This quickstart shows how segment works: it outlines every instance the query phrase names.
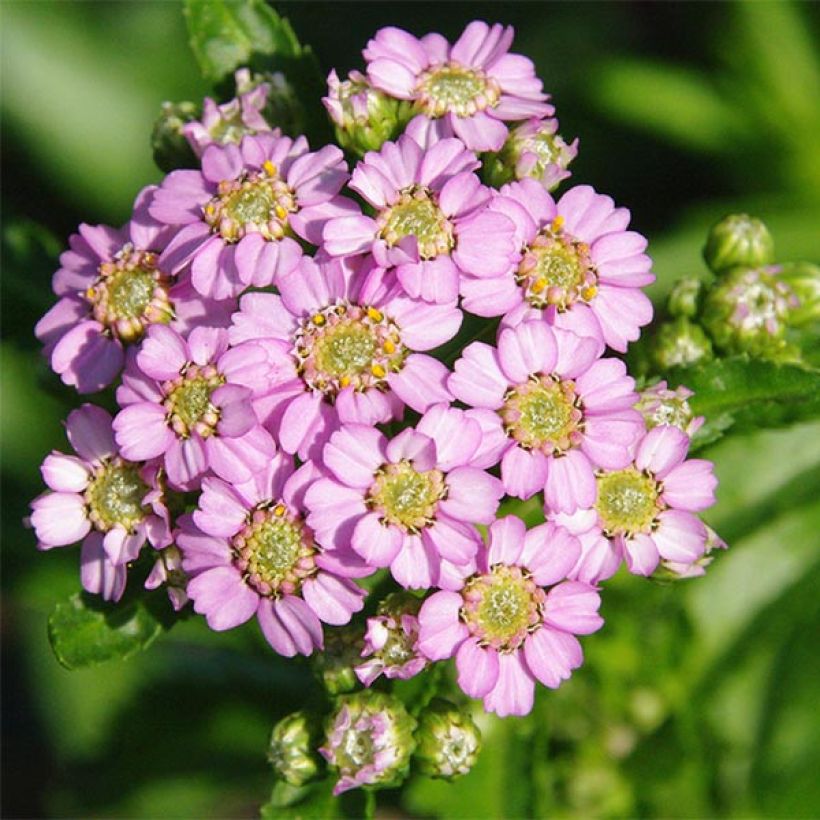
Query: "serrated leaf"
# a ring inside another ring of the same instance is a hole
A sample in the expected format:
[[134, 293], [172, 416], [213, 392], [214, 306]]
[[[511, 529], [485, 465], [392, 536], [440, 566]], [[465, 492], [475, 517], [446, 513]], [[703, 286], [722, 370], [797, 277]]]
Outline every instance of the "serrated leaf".
[[[684, 385], [695, 392], [689, 404], [696, 415], [703, 415], [717, 428], [737, 432], [776, 427], [820, 417], [820, 371], [795, 365], [738, 357], [714, 360], [699, 366], [677, 369], [666, 375], [670, 386]], [[709, 439], [715, 441], [716, 435]]]
[[257, 55], [276, 55], [287, 58], [298, 57], [302, 50], [290, 24], [261, 0], [185, 0], [185, 13], [192, 49], [206, 78], [216, 83], [240, 66], [250, 64]]
[[146, 599], [135, 599], [123, 604], [108, 604], [86, 593], [77, 593], [68, 600], [57, 604], [48, 620], [48, 635], [54, 653], [61, 665], [70, 670], [98, 664], [113, 659], [125, 659], [148, 647], [163, 630], [163, 623], [146, 603]]

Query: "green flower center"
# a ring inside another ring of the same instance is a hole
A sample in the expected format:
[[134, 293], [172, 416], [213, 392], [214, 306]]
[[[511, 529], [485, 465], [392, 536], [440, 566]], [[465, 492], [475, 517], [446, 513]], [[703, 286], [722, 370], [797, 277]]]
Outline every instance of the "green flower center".
[[170, 279], [156, 268], [156, 254], [146, 251], [137, 251], [129, 244], [124, 247], [113, 260], [100, 265], [98, 280], [84, 293], [85, 297], [91, 304], [94, 318], [108, 329], [110, 333], [127, 342], [135, 341], [142, 336], [147, 325], [160, 322], [167, 323], [173, 318], [173, 309], [168, 298]]
[[377, 472], [376, 479], [369, 492], [368, 502], [372, 509], [380, 513], [385, 522], [396, 525], [409, 532], [417, 532], [432, 523], [439, 501], [445, 497], [446, 487], [443, 474], [438, 470], [416, 471], [409, 461], [403, 460], [395, 464], [386, 464]]
[[557, 217], [550, 226], [542, 230], [525, 251], [516, 274], [516, 282], [523, 289], [525, 298], [533, 306], [542, 308], [553, 305], [560, 311], [564, 311], [577, 302], [590, 302], [597, 293], [597, 274], [591, 260], [589, 246], [564, 235], [561, 229], [563, 218]]
[[340, 390], [350, 386], [359, 391], [372, 387], [387, 389], [387, 375], [401, 369], [408, 352], [401, 342], [400, 332], [396, 323], [376, 308], [345, 303], [340, 303], [328, 307], [303, 321], [294, 338], [294, 353], [299, 373], [310, 388], [334, 397]]
[[379, 215], [377, 221], [380, 236], [384, 239], [388, 246], [393, 247], [406, 237], [411, 236], [416, 237], [419, 256], [423, 259], [431, 259], [450, 252], [455, 245], [453, 226], [441, 210], [431, 194], [427, 189], [414, 186], [402, 192], [397, 202]]
[[179, 436], [185, 438], [196, 432], [203, 438], [212, 434], [219, 419], [219, 412], [212, 402], [211, 397], [214, 391], [225, 382], [224, 377], [218, 373], [213, 365], [202, 367], [190, 363], [182, 375], [164, 386], [166, 395], [164, 406], [169, 414], [169, 424]]
[[663, 505], [659, 498], [660, 494], [658, 483], [650, 476], [632, 467], [623, 470], [602, 473], [597, 476], [597, 500], [595, 505], [601, 520], [601, 525], [606, 535], [631, 535], [649, 532]]
[[239, 179], [220, 181], [217, 194], [203, 208], [203, 219], [214, 231], [218, 231], [227, 242], [236, 242], [249, 233], [259, 233], [269, 241], [281, 240], [289, 229], [288, 222], [289, 214], [298, 211], [298, 206], [294, 193], [279, 176], [277, 167], [269, 160], [263, 164], [262, 170], [243, 174]]
[[301, 518], [290, 512], [284, 503], [261, 505], [250, 514], [248, 521], [243, 528], [232, 540], [236, 566], [242, 571], [247, 582], [263, 595], [278, 596], [297, 592], [305, 578], [309, 577], [315, 570], [314, 556], [316, 551], [311, 533], [305, 526]]
[[85, 491], [85, 500], [89, 510], [89, 518], [97, 529], [104, 532], [118, 525], [130, 531], [145, 518], [147, 508], [143, 506], [143, 500], [150, 489], [139, 475], [139, 468], [135, 465], [117, 459], [102, 466], [98, 471]]
[[520, 446], [526, 449], [539, 449], [547, 455], [559, 454], [579, 443], [582, 429], [583, 413], [580, 401], [576, 394], [574, 382], [536, 373], [525, 383], [515, 386], [507, 393], [504, 404], [499, 412], [508, 436], [516, 440]]
[[462, 592], [465, 603], [462, 609], [462, 617], [471, 633], [484, 645], [500, 650], [510, 651], [519, 648], [528, 634], [538, 627], [542, 620], [542, 609], [546, 595], [523, 570], [517, 566], [495, 565], [488, 574], [473, 576], [466, 584]]
[[453, 62], [433, 68], [421, 74], [417, 87], [417, 107], [424, 113], [433, 118], [440, 117], [447, 113], [453, 113], [461, 117], [473, 116], [476, 112], [496, 105], [500, 96], [500, 88], [495, 81], [487, 77], [479, 70], [465, 68]]

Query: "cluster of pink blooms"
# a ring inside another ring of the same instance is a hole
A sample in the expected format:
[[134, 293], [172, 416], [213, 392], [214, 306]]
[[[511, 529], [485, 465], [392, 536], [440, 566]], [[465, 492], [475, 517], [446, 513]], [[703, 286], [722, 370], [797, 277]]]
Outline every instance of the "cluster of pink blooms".
[[[396, 28], [382, 29], [368, 44], [356, 94], [380, 93], [407, 103], [413, 113], [403, 134], [349, 166], [341, 149], [332, 144], [313, 151], [304, 137], [286, 137], [261, 118], [264, 86], [223, 107], [209, 102], [204, 120], [185, 129], [202, 163], [197, 170], [176, 170], [138, 195], [130, 221], [122, 228], [81, 225], [52, 282], [59, 300], [36, 327], [53, 371], [84, 396], [115, 385], [116, 414], [87, 403], [69, 415], [66, 432], [76, 454], [51, 453], [41, 467], [48, 491], [33, 502], [32, 523], [42, 550], [80, 542], [83, 588], [116, 601], [147, 540], [155, 563], [145, 586], [166, 585], [177, 608], [189, 601], [215, 631], [234, 628], [254, 617], [273, 649], [285, 657], [322, 650], [324, 630], [347, 623], [366, 607], [366, 588], [358, 581], [380, 571], [404, 596], [367, 620], [360, 681], [414, 676], [436, 661], [454, 657], [461, 689], [501, 716], [530, 711], [536, 682], [555, 689], [584, 661], [579, 637], [600, 630], [600, 585], [621, 567], [648, 577], [662, 564], [692, 575], [712, 541], [697, 514], [714, 503], [715, 480], [710, 462], [687, 458], [692, 422], [659, 411], [689, 396], [641, 398], [620, 357], [653, 316], [643, 288], [654, 280], [644, 237], [629, 228], [630, 212], [587, 185], [575, 185], [556, 198], [547, 190], [567, 173], [529, 173], [536, 159], [514, 156], [513, 180], [496, 189], [483, 183], [482, 163], [516, 134], [555, 133], [554, 111], [529, 59], [510, 52], [512, 29], [474, 21], [453, 45], [436, 33], [417, 38]], [[528, 530], [511, 509], [540, 493], [545, 522]], [[466, 313], [485, 318], [482, 333], [459, 333]], [[327, 106], [333, 112], [341, 85], [334, 74]]]

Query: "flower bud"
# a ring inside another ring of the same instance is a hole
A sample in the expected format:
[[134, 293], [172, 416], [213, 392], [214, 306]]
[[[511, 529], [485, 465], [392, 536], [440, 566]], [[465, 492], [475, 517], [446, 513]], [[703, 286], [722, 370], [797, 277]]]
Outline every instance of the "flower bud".
[[788, 323], [796, 328], [814, 324], [820, 320], [820, 266], [807, 262], [793, 262], [775, 266], [780, 280], [784, 282], [791, 288], [798, 303], [792, 305], [789, 310]]
[[774, 259], [774, 244], [771, 235], [763, 222], [746, 214], [736, 214], [725, 217], [712, 227], [707, 238], [703, 253], [706, 263], [714, 273], [720, 274], [735, 267], [755, 267], [770, 264]]
[[197, 158], [187, 140], [184, 133], [185, 125], [197, 119], [199, 112], [197, 106], [193, 103], [185, 101], [179, 103], [163, 102], [159, 116], [154, 125], [151, 138], [154, 162], [165, 173], [176, 169], [197, 167], [198, 163]]
[[364, 786], [397, 786], [406, 776], [410, 758], [415, 748], [413, 734], [417, 722], [406, 710], [401, 701], [391, 695], [367, 690], [339, 698], [338, 710], [327, 721], [325, 744], [319, 749], [331, 767], [338, 771], [339, 778], [333, 790], [336, 795], [353, 788]]
[[319, 740], [319, 727], [315, 718], [300, 710], [287, 716], [274, 725], [269, 746], [268, 759], [279, 778], [294, 786], [301, 786], [316, 778], [321, 762], [316, 750]]
[[688, 563], [663, 560], [651, 577], [655, 581], [668, 582], [703, 576], [715, 557], [713, 554], [716, 549], [727, 549], [728, 545], [720, 538], [714, 530], [706, 526], [707, 536], [704, 554], [694, 561]]
[[164, 584], [167, 590], [168, 595], [175, 612], [180, 610], [188, 603], [187, 588], [188, 578], [182, 567], [182, 556], [179, 549], [172, 544], [158, 552], [155, 563], [144, 584], [146, 589], [152, 590]]
[[656, 426], [669, 425], [677, 427], [691, 438], [694, 434], [703, 424], [705, 419], [701, 416], [695, 417], [687, 400], [695, 394], [684, 386], [679, 386], [674, 390], [668, 389], [666, 381], [660, 381], [655, 384], [641, 391], [639, 400], [634, 407], [643, 415], [648, 431]]
[[423, 711], [416, 734], [417, 748], [414, 758], [421, 772], [431, 777], [453, 780], [467, 773], [477, 761], [481, 746], [481, 732], [468, 712], [445, 700], [436, 698]]
[[683, 317], [678, 318], [661, 326], [651, 342], [651, 356], [654, 364], [662, 371], [675, 366], [689, 366], [698, 362], [710, 360], [713, 356], [712, 344], [700, 326]]
[[789, 311], [799, 303], [791, 288], [776, 276], [776, 267], [762, 268], [736, 268], [723, 274], [720, 280], [711, 287], [706, 295], [702, 317], [703, 324], [710, 334], [717, 348], [727, 353], [747, 353], [753, 356], [771, 359], [784, 359], [792, 356], [785, 337]]
[[251, 73], [248, 69], [240, 69], [235, 73], [236, 93], [240, 97], [251, 93], [263, 86], [265, 90], [265, 96], [260, 111], [266, 122], [290, 136], [296, 136], [304, 132], [307, 126], [304, 107], [295, 88], [286, 78], [282, 72]]
[[567, 168], [578, 152], [578, 139], [568, 145], [558, 133], [558, 119], [531, 119], [513, 129], [500, 152], [486, 156], [484, 164], [485, 178], [490, 185], [497, 187], [516, 179], [532, 178], [541, 182], [548, 191], [554, 190], [560, 182], [571, 175]]
[[673, 287], [667, 301], [667, 307], [670, 314], [675, 317], [679, 316], [694, 318], [698, 313], [703, 287], [702, 281], [693, 277], [687, 277], [677, 281]]
[[328, 77], [328, 96], [322, 100], [333, 122], [338, 143], [346, 150], [362, 157], [366, 152], [378, 150], [384, 142], [396, 138], [413, 114], [409, 102], [392, 98], [371, 86], [366, 76], [357, 71], [351, 71], [347, 80], [341, 81], [335, 71], [331, 71]]
[[428, 662], [418, 649], [419, 622], [417, 616], [421, 603], [419, 599], [407, 592], [396, 592], [387, 596], [379, 605], [377, 615], [368, 619], [362, 654], [366, 661], [355, 668], [356, 674], [364, 686], [370, 686], [382, 673], [388, 678], [409, 679], [424, 669]]
[[326, 631], [324, 651], [313, 656], [314, 668], [327, 692], [332, 696], [349, 692], [357, 687], [358, 681], [354, 668], [361, 658], [364, 645], [363, 633], [360, 627], [347, 626]]

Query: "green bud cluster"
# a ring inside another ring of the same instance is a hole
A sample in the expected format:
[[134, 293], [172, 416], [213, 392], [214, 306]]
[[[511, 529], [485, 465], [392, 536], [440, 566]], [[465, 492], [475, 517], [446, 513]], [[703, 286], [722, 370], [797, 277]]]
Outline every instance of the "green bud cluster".
[[328, 630], [325, 639], [324, 652], [314, 654], [313, 660], [314, 670], [328, 694], [334, 697], [352, 691], [360, 684], [353, 668], [361, 662], [361, 654], [364, 647], [364, 634], [361, 627], [347, 626], [338, 629]]
[[287, 716], [274, 725], [269, 746], [268, 759], [280, 779], [294, 786], [301, 786], [315, 779], [320, 769], [321, 761], [317, 753], [319, 730], [317, 720], [306, 712], [300, 711]]
[[414, 760], [420, 772], [431, 777], [453, 780], [469, 772], [476, 762], [481, 748], [481, 732], [468, 712], [445, 700], [436, 698], [426, 708], [420, 717], [416, 735], [417, 747]]

